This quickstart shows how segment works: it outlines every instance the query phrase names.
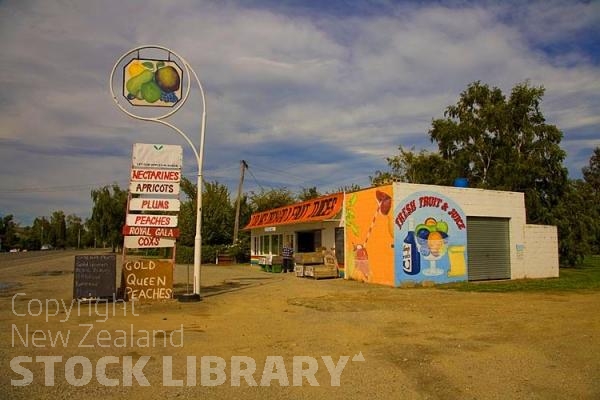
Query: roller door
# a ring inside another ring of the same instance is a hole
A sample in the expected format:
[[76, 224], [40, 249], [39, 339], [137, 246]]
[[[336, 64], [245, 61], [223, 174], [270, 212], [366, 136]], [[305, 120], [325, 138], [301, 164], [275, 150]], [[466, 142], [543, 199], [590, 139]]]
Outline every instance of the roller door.
[[468, 262], [468, 281], [510, 279], [510, 262], [509, 219], [505, 218], [471, 217], [467, 217], [467, 240]]

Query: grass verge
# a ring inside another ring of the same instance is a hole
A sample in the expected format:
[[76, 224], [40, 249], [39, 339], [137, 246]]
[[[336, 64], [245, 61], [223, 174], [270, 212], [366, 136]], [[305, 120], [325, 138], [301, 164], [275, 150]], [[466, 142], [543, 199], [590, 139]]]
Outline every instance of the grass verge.
[[561, 268], [559, 274], [559, 278], [509, 280], [501, 281], [463, 282], [439, 285], [437, 287], [441, 289], [446, 289], [470, 292], [511, 292], [520, 291], [524, 292], [531, 291], [565, 291], [588, 290], [596, 291], [600, 290], [600, 255], [586, 257], [581, 266], [569, 268]]

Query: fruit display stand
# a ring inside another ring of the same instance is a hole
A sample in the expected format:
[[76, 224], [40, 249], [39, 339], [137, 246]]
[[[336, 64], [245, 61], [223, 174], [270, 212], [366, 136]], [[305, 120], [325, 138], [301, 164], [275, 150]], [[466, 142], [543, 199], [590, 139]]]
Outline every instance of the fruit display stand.
[[323, 264], [313, 266], [313, 275], [312, 275], [314, 279], [329, 278], [339, 278], [338, 271], [336, 262], [335, 257], [329, 254], [325, 254], [323, 257]]
[[296, 276], [301, 277], [311, 277], [315, 279], [328, 278], [338, 278], [338, 270], [336, 261], [334, 256], [328, 252], [318, 251], [320, 252], [300, 253], [296, 254], [295, 258], [296, 270]]
[[276, 273], [280, 273], [282, 272], [283, 262], [283, 257], [281, 256], [272, 256], [271, 259], [271, 270], [270, 272]]
[[306, 252], [304, 253], [298, 253], [294, 256], [295, 266], [296, 271], [300, 271], [300, 274], [296, 273], [296, 276], [304, 277], [305, 276], [313, 276], [313, 270], [312, 266], [322, 264], [323, 260], [322, 252]]
[[282, 273], [283, 260], [282, 256], [274, 255], [276, 256], [264, 256], [259, 259], [259, 265], [262, 271], [269, 272], [278, 273]]
[[267, 270], [267, 257], [261, 257], [258, 262], [259, 266], [260, 266], [261, 270], [266, 272]]

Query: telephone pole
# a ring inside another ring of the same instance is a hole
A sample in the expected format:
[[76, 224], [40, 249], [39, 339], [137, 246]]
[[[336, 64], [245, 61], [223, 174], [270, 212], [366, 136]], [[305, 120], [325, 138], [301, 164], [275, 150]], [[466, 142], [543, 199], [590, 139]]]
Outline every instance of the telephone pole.
[[242, 189], [244, 179], [244, 175], [245, 171], [248, 167], [248, 165], [245, 160], [240, 160], [240, 179], [238, 187], [238, 191], [236, 205], [236, 211], [234, 227], [233, 242], [234, 246], [237, 243], [238, 239], [239, 224], [240, 208]]

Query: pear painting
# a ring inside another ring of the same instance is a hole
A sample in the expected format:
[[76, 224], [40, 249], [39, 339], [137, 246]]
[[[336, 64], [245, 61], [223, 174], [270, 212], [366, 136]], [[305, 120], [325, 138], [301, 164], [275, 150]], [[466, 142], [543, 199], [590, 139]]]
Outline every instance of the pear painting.
[[140, 106], [150, 106], [171, 107], [178, 103], [181, 99], [182, 93], [182, 70], [175, 62], [164, 60], [134, 59], [124, 66], [124, 82], [123, 93], [131, 105]]

